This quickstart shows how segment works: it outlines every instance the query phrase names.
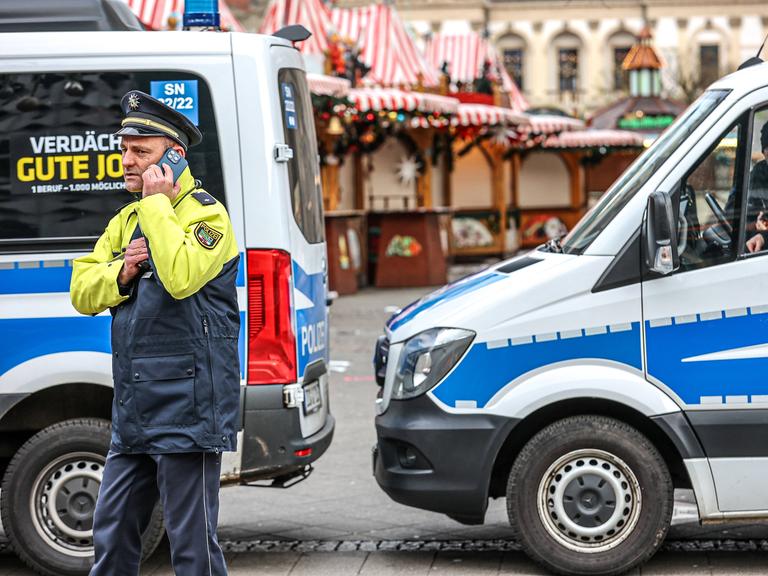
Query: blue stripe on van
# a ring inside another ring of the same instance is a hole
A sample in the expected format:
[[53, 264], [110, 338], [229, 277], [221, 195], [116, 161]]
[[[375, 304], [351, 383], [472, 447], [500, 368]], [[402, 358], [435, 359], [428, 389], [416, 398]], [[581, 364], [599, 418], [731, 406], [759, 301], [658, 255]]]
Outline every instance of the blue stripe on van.
[[[0, 355], [0, 375], [17, 366], [36, 357], [57, 353], [76, 352], [99, 352], [111, 354], [111, 316], [81, 317], [13, 319], [0, 320], [0, 339], [3, 343], [3, 351]], [[241, 378], [245, 378], [245, 312], [241, 310], [240, 317], [241, 324], [238, 347], [239, 351]]]
[[[0, 268], [0, 294], [21, 294], [69, 292], [72, 270], [71, 261], [51, 260], [47, 261], [16, 262], [7, 264], [13, 267]], [[245, 253], [240, 253], [236, 283], [238, 287], [245, 287]], [[52, 262], [56, 262], [58, 266], [52, 266]]]
[[245, 260], [246, 254], [241, 252], [239, 254], [238, 269], [236, 279], [236, 287], [245, 287]]
[[56, 293], [69, 291], [72, 269], [69, 261], [58, 261], [60, 267], [50, 267], [50, 262], [35, 261], [31, 262], [20, 262], [12, 263], [13, 268], [0, 269], [0, 294]]
[[3, 352], [0, 356], [0, 375], [20, 364], [37, 357], [50, 354], [79, 351], [111, 353], [110, 334], [111, 316], [84, 317], [13, 319], [0, 320], [0, 338], [3, 343]]
[[768, 311], [764, 305], [727, 311], [718, 311], [667, 318], [662, 321], [646, 321], [646, 348], [648, 373], [671, 389], [687, 404], [700, 404], [705, 397], [711, 402], [718, 398], [721, 403], [733, 397], [741, 397], [745, 400], [768, 395], [768, 383], [764, 377], [768, 368], [768, 359], [762, 356], [715, 360], [711, 359], [696, 359], [696, 357], [720, 352], [734, 351], [765, 344], [768, 330]]
[[469, 276], [447, 285], [409, 305], [388, 320], [387, 327], [393, 332], [410, 321], [423, 312], [429, 309], [506, 278], [507, 275], [484, 271], [477, 274]]
[[451, 407], [457, 406], [457, 402], [475, 401], [477, 408], [484, 407], [503, 387], [530, 372], [557, 363], [574, 360], [602, 359], [630, 366], [638, 371], [642, 370], [640, 322], [630, 324], [604, 327], [597, 331], [584, 330], [535, 336], [508, 341], [505, 345], [489, 348], [487, 343], [475, 343], [454, 370], [445, 379], [433, 389], [434, 395], [441, 401]]

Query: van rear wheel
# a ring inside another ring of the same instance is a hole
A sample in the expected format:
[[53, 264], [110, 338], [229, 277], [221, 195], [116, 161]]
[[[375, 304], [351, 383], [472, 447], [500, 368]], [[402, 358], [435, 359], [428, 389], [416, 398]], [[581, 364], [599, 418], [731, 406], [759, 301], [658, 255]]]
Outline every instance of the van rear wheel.
[[513, 465], [507, 485], [507, 507], [510, 522], [516, 538], [528, 555], [551, 571], [571, 576], [584, 575], [619, 575], [649, 559], [663, 542], [670, 524], [673, 507], [673, 487], [668, 469], [660, 454], [647, 438], [634, 428], [611, 418], [600, 416], [575, 416], [558, 421], [541, 430], [526, 444]]
[[[78, 419], [61, 422], [44, 429], [28, 440], [17, 452], [11, 461], [4, 476], [0, 493], [0, 508], [3, 526], [14, 550], [23, 561], [39, 574], [54, 576], [78, 576], [88, 574], [93, 560], [93, 515], [110, 441], [109, 421], [95, 419]], [[143, 536], [143, 558], [147, 557], [156, 549], [164, 534], [161, 506], [157, 505], [149, 526]]]

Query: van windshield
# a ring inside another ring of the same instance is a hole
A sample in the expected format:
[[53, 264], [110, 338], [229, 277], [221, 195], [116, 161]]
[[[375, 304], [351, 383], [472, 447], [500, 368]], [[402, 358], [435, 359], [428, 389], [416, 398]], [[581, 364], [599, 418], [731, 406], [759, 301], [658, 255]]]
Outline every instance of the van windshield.
[[569, 254], [581, 254], [633, 197], [650, 175], [654, 173], [727, 95], [730, 90], [711, 90], [706, 92], [685, 111], [656, 141], [653, 145], [640, 156], [635, 161], [609, 189], [598, 202], [578, 223], [562, 241], [562, 252]]

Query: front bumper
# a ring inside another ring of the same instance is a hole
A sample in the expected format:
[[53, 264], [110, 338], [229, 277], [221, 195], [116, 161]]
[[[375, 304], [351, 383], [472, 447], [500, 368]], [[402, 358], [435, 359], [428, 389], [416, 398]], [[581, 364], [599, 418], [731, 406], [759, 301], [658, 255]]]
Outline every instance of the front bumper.
[[442, 411], [426, 394], [413, 399], [402, 401], [393, 400], [385, 413], [376, 417], [377, 443], [374, 454], [374, 475], [379, 485], [393, 500], [406, 505], [442, 513], [471, 522], [482, 521], [487, 507], [489, 484], [493, 465], [502, 446], [517, 421], [500, 416], [481, 414], [453, 414]]
[[[335, 419], [328, 410], [322, 429], [307, 437], [302, 437], [299, 408], [284, 408], [283, 403], [283, 385], [262, 385], [248, 389], [243, 412], [243, 437], [241, 475], [241, 481], [246, 482], [269, 479], [289, 475], [303, 468], [323, 455], [331, 443], [335, 427]], [[297, 457], [296, 452], [305, 452], [310, 449], [312, 454]]]

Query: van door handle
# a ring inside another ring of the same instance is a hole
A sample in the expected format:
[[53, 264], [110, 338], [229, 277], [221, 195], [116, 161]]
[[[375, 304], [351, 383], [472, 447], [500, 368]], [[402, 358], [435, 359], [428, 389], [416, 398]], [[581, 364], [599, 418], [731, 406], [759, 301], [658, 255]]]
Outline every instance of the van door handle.
[[285, 144], [276, 144], [274, 148], [274, 157], [276, 162], [281, 163], [285, 163], [292, 159], [294, 155], [293, 149], [289, 146]]

